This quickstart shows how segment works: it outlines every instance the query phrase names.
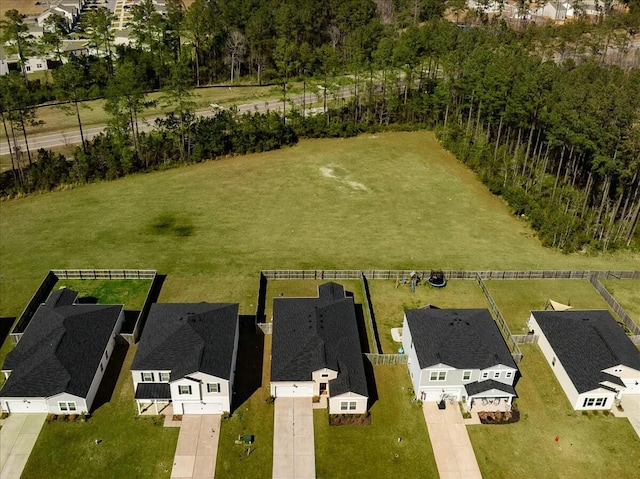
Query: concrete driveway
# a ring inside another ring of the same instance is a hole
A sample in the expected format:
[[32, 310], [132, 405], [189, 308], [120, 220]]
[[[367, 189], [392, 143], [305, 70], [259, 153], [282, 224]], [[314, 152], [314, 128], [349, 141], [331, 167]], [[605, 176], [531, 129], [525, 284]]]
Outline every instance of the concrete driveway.
[[287, 398], [279, 397], [275, 401], [273, 464], [272, 479], [315, 479], [315, 459], [313, 417], [312, 398]]
[[640, 395], [627, 395], [622, 398], [622, 405], [624, 409], [623, 415], [614, 408], [612, 410], [615, 416], [621, 417], [626, 416], [640, 438]]
[[31, 452], [45, 421], [46, 417], [46, 413], [14, 413], [5, 419], [0, 434], [0, 478], [5, 479], [19, 479], [23, 471]]
[[423, 411], [439, 473], [441, 479], [481, 479], [481, 474], [475, 456], [458, 404], [447, 404], [446, 410], [439, 410], [436, 402], [423, 402]]
[[184, 415], [181, 422], [179, 435], [170, 478], [209, 479], [214, 477], [215, 472], [221, 422], [221, 415]]

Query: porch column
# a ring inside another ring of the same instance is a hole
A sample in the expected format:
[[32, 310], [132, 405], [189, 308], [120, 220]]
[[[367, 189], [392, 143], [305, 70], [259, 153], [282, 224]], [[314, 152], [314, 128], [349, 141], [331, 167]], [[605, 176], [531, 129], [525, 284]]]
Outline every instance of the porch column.
[[136, 400], [136, 403], [138, 411], [138, 415], [141, 415], [140, 404], [139, 400]]
[[154, 399], [154, 404], [156, 415], [160, 414], [158, 412], [157, 402], [157, 399]]

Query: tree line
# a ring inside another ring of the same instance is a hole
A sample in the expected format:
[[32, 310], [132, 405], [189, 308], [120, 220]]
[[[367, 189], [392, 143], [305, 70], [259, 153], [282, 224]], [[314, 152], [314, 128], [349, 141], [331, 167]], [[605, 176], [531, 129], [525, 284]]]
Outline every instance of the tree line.
[[[52, 95], [67, 102], [67, 113], [75, 116], [82, 132], [80, 101], [92, 95], [103, 95], [110, 120], [108, 133], [75, 149], [72, 160], [41, 151], [36, 159], [14, 148], [12, 170], [2, 175], [2, 195], [53, 188], [60, 184], [114, 178], [133, 172], [251, 151], [263, 151], [294, 143], [300, 137], [346, 136], [389, 128], [433, 128], [446, 148], [471, 167], [492, 192], [503, 196], [515, 213], [529, 221], [545, 244], [571, 252], [587, 247], [607, 249], [634, 245], [640, 213], [640, 74], [637, 53], [630, 46], [640, 24], [637, 6], [626, 13], [613, 12], [594, 24], [580, 20], [561, 26], [528, 24], [517, 32], [498, 17], [471, 27], [443, 21], [444, 3], [435, 1], [250, 1], [221, 2], [197, 0], [187, 9], [172, 1], [167, 3], [168, 15], [160, 17], [146, 0], [132, 9], [132, 46], [114, 46], [108, 13], [99, 9], [87, 19], [83, 28], [97, 55], [72, 59], [53, 73]], [[195, 116], [194, 86], [219, 81], [237, 82], [249, 78], [256, 82], [275, 81], [282, 84], [284, 102], [293, 79], [320, 88], [324, 113], [313, 116], [291, 105], [285, 118], [277, 113], [242, 115], [226, 110], [209, 119]], [[30, 96], [38, 88], [16, 74], [0, 79], [0, 102], [5, 133], [17, 145], [17, 139], [28, 141], [25, 125], [37, 121]], [[158, 120], [152, 132], [138, 132], [137, 117], [148, 103], [146, 91], [160, 88], [173, 112]], [[350, 87], [353, 96], [340, 102], [332, 101], [332, 91], [339, 89], [339, 77]]]

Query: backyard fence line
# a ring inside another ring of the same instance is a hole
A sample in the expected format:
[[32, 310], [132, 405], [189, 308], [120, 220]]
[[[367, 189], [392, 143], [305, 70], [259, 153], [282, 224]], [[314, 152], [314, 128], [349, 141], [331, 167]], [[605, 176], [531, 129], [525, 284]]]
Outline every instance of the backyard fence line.
[[537, 335], [531, 335], [528, 334], [524, 335], [513, 335], [511, 336], [515, 343], [518, 344], [537, 344], [538, 342], [539, 336]]
[[382, 350], [380, 342], [379, 335], [377, 327], [375, 320], [375, 315], [374, 313], [367, 280], [364, 274], [361, 273], [360, 277], [363, 291], [363, 296], [365, 304], [365, 309], [367, 312], [368, 322], [371, 333], [373, 336], [373, 341], [374, 353], [380, 354]]
[[591, 283], [601, 296], [614, 311], [633, 335], [640, 335], [640, 328], [626, 312], [622, 306], [618, 302], [608, 291], [604, 285], [600, 282], [597, 274], [592, 274], [589, 279]]
[[365, 353], [365, 357], [374, 365], [399, 365], [408, 363], [408, 356], [405, 354], [383, 354]]
[[516, 363], [519, 364], [522, 359], [522, 353], [512, 336], [511, 332], [506, 322], [493, 298], [480, 275], [478, 273], [476, 280], [484, 295], [489, 305], [489, 309], [508, 347]]
[[[133, 329], [131, 333], [125, 332], [121, 332], [120, 336], [130, 344], [135, 344], [138, 340], [152, 304], [156, 300], [159, 295], [159, 288], [161, 288], [162, 283], [161, 279], [154, 270], [154, 275], [148, 290], [142, 307], [136, 319]], [[153, 293], [157, 291], [158, 295]]]
[[256, 306], [256, 312], [255, 319], [256, 323], [260, 323], [266, 321], [265, 313], [266, 309], [266, 303], [267, 285], [268, 281], [264, 274], [261, 271], [259, 274], [259, 285]]
[[89, 280], [104, 279], [110, 280], [121, 279], [133, 280], [142, 279], [151, 279], [152, 281], [143, 306], [137, 318], [132, 331], [119, 334], [128, 342], [134, 344], [140, 332], [141, 322], [146, 316], [150, 304], [147, 304], [157, 278], [157, 272], [153, 270], [123, 269], [53, 269], [48, 272], [17, 321], [10, 334], [11, 340], [14, 344], [17, 344], [36, 311], [47, 299], [57, 282], [62, 279], [71, 279]]
[[259, 328], [265, 335], [272, 334], [273, 328], [273, 323], [271, 322], [267, 323], [261, 322], [257, 323], [256, 324], [257, 328]]

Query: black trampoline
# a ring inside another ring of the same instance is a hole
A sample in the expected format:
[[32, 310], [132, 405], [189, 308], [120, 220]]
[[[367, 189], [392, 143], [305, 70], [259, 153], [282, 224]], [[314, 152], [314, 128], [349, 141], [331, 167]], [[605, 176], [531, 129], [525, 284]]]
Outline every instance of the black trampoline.
[[447, 283], [443, 272], [441, 271], [431, 271], [431, 273], [427, 281], [431, 286], [440, 288], [446, 286]]

